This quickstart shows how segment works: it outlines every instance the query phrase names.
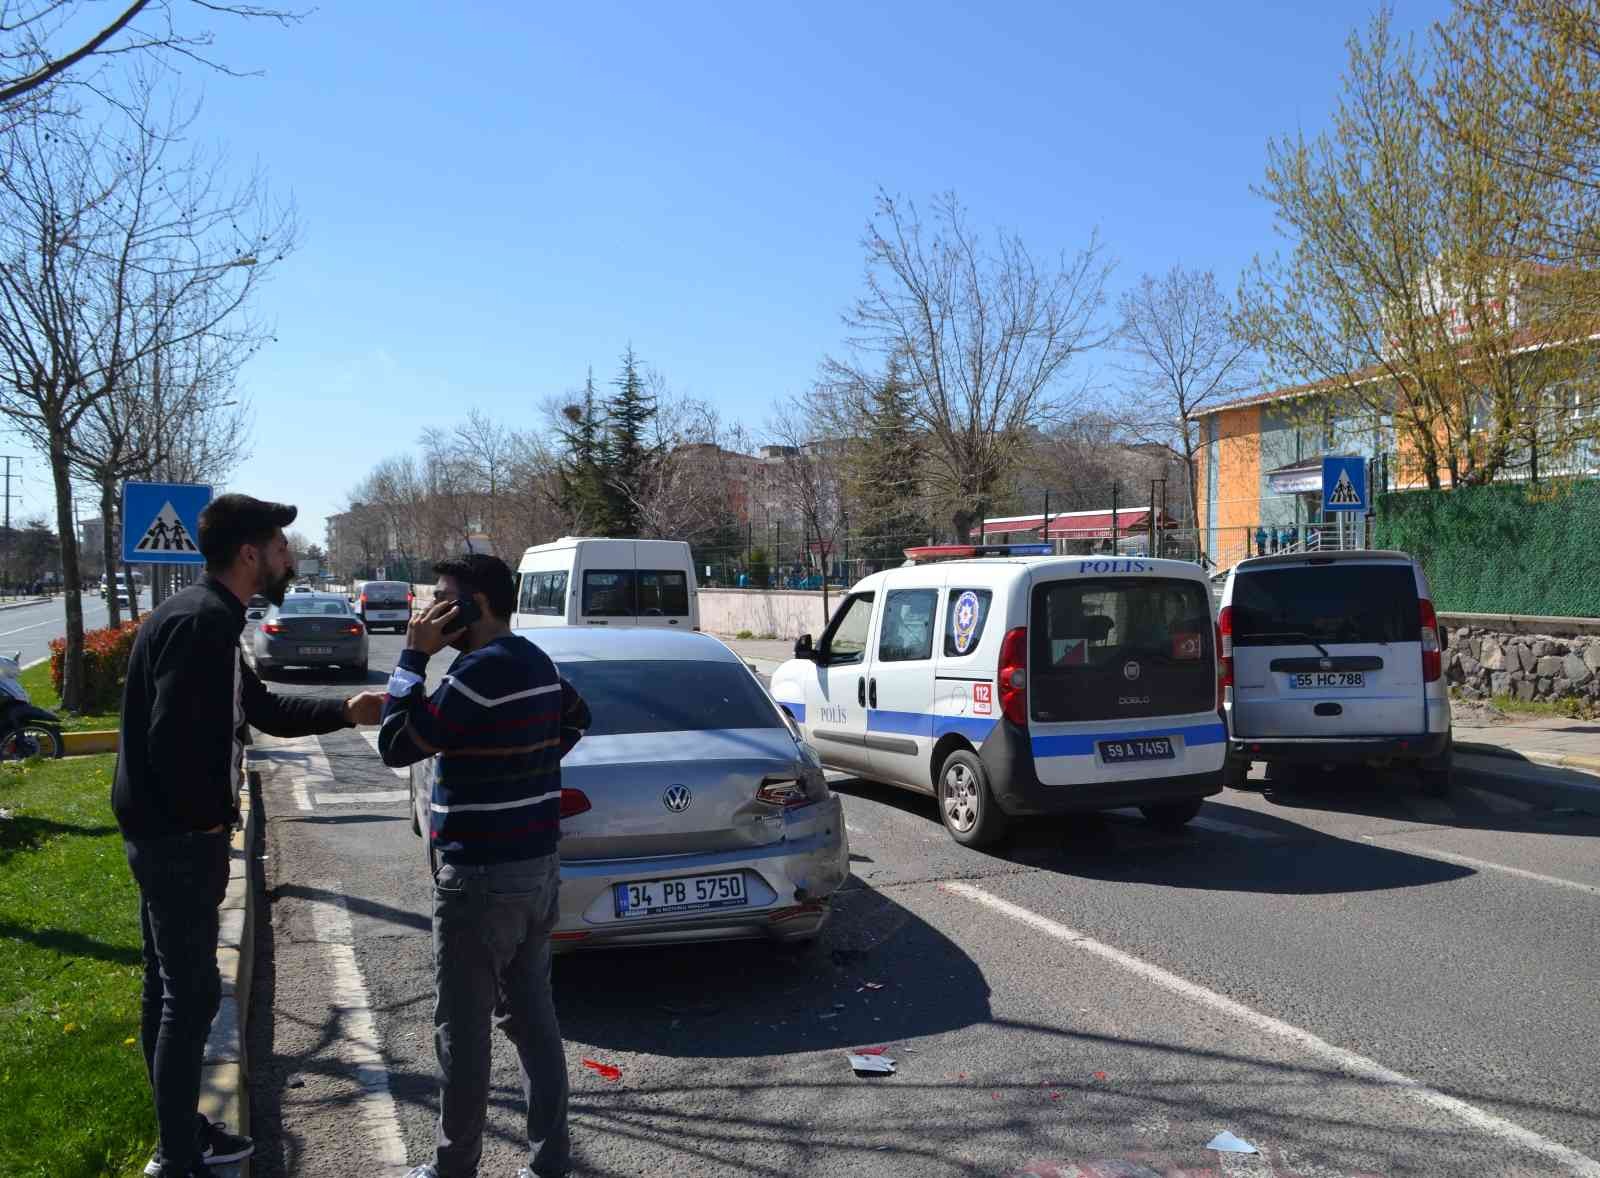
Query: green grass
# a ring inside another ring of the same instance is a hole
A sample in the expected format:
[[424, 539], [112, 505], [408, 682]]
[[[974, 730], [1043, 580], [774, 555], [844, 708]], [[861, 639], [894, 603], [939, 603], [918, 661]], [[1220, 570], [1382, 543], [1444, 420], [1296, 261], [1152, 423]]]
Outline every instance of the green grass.
[[28, 692], [33, 703], [37, 706], [56, 713], [62, 720], [61, 726], [63, 731], [89, 731], [118, 729], [120, 725], [120, 712], [79, 714], [69, 714], [61, 711], [59, 696], [51, 683], [49, 662], [45, 662], [22, 672], [18, 680]]
[[137, 894], [109, 805], [112, 755], [0, 765], [0, 806], [12, 815], [0, 821], [0, 1173], [9, 1178], [96, 1178], [138, 1174], [155, 1143], [154, 1115], [137, 1037], [142, 970]]
[[1586, 701], [1572, 696], [1553, 701], [1524, 701], [1508, 696], [1502, 695], [1491, 698], [1493, 705], [1509, 715], [1517, 715], [1550, 718], [1593, 719], [1596, 715], [1594, 707]]

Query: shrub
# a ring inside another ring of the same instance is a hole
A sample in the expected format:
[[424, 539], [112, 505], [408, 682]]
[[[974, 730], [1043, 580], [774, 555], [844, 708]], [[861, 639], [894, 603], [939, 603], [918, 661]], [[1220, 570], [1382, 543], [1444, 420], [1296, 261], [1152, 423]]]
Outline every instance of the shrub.
[[[84, 682], [80, 702], [81, 710], [86, 713], [105, 713], [119, 710], [130, 657], [138, 623], [127, 622], [118, 627], [86, 631], [84, 639]], [[63, 685], [65, 640], [64, 636], [50, 642], [50, 667], [52, 683], [59, 699]]]
[[753, 632], [747, 629], [743, 629], [736, 634], [736, 640], [749, 640], [754, 638]]

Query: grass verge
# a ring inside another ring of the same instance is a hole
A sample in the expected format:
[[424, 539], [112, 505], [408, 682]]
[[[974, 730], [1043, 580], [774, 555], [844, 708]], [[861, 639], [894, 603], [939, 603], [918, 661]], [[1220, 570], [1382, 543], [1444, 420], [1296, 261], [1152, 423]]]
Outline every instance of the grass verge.
[[0, 806], [11, 815], [0, 820], [0, 1094], [0, 1173], [10, 1178], [89, 1178], [138, 1174], [154, 1145], [155, 1124], [138, 1037], [141, 954], [137, 893], [108, 803], [114, 756], [100, 756], [0, 765]]
[[69, 714], [61, 711], [60, 700], [51, 680], [49, 663], [45, 662], [22, 672], [19, 680], [36, 706], [49, 710], [62, 718], [61, 728], [64, 732], [114, 730], [120, 727], [120, 712], [93, 714]]

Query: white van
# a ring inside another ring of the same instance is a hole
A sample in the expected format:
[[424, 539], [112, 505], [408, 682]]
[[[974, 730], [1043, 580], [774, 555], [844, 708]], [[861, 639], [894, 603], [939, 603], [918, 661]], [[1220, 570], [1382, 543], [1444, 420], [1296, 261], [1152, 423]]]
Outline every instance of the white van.
[[1436, 796], [1449, 792], [1452, 749], [1450, 701], [1442, 666], [1443, 639], [1424, 572], [1411, 556], [1397, 551], [1370, 550], [1288, 554], [1243, 560], [1230, 571], [1223, 590], [1219, 621], [1230, 744], [1230, 778], [1237, 780], [1252, 761], [1266, 762], [1269, 778], [1281, 778], [1300, 766], [1351, 764], [1407, 767], [1418, 772], [1423, 790]]
[[1203, 798], [1222, 789], [1225, 752], [1212, 602], [1205, 576], [1197, 564], [1161, 559], [1039, 556], [1040, 544], [989, 547], [951, 546], [908, 550], [909, 565], [868, 576], [850, 590], [817, 643], [802, 635], [792, 659], [775, 672], [770, 688], [829, 768], [935, 795], [941, 817], [956, 842], [976, 847], [998, 840], [1012, 817], [1139, 806], [1152, 824], [1177, 828], [1197, 814]]
[[697, 587], [688, 543], [680, 541], [567, 537], [525, 550], [518, 568], [518, 602], [513, 627], [580, 625], [633, 626], [667, 626], [690, 630], [699, 630]]

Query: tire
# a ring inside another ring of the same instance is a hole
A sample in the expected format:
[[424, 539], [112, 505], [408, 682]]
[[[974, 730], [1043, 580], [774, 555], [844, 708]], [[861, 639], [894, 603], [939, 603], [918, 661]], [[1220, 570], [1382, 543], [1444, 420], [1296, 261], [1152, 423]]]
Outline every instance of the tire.
[[358, 682], [365, 682], [368, 677], [369, 669], [369, 662], [366, 661], [352, 668], [352, 673]]
[[961, 749], [951, 753], [940, 767], [936, 793], [941, 820], [953, 839], [960, 845], [977, 848], [993, 845], [1005, 836], [1008, 820], [995, 801], [982, 763], [973, 752]]
[[60, 729], [52, 725], [38, 722], [29, 722], [0, 741], [0, 760], [25, 760], [35, 757], [54, 759], [64, 756], [64, 741]]
[[1195, 798], [1182, 801], [1140, 806], [1141, 811], [1147, 823], [1158, 829], [1175, 831], [1182, 828], [1199, 813], [1204, 799]]

